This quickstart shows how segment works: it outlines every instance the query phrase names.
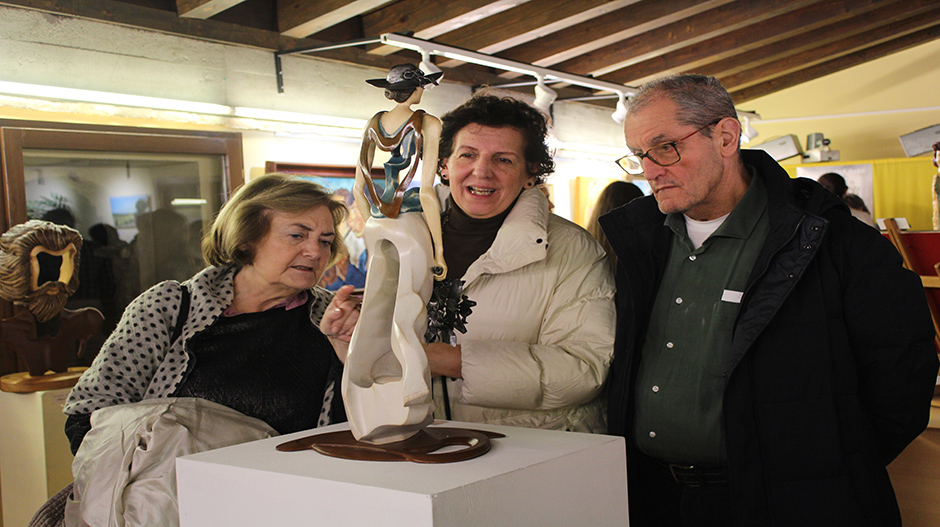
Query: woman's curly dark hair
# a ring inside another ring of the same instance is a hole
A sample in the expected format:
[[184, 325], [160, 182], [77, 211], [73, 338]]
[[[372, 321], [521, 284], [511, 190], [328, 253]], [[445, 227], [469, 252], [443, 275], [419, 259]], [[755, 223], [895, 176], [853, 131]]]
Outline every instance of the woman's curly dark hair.
[[443, 116], [439, 152], [439, 160], [446, 160], [453, 152], [454, 140], [458, 132], [469, 124], [476, 124], [489, 127], [500, 127], [509, 126], [521, 131], [524, 141], [524, 155], [529, 174], [536, 177], [536, 183], [543, 183], [548, 175], [554, 172], [555, 164], [546, 142], [548, 128], [545, 114], [523, 101], [514, 98], [483, 94], [474, 96], [466, 102]]

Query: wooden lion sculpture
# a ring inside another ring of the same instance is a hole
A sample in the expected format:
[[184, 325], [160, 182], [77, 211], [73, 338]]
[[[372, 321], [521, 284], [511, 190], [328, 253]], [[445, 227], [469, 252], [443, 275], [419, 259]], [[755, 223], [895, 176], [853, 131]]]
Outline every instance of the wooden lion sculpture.
[[99, 330], [103, 321], [102, 313], [92, 307], [74, 310], [64, 309], [67, 299], [79, 288], [78, 271], [82, 238], [77, 230], [38, 219], [14, 226], [0, 237], [0, 297], [17, 305], [26, 308], [13, 317], [0, 321], [0, 344], [7, 348], [12, 348], [26, 365], [30, 376], [41, 376], [50, 371], [56, 373], [68, 371], [68, 355], [78, 342], [80, 355], [86, 341]]

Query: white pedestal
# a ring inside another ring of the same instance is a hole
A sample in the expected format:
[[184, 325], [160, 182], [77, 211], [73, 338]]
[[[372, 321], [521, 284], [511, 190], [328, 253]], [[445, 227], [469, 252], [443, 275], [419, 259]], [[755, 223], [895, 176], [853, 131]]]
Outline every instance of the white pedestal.
[[71, 465], [72, 457], [64, 430], [65, 416], [62, 409], [70, 388], [29, 393], [0, 392], [0, 483], [2, 498], [3, 525], [10, 527], [25, 526], [44, 502], [72, 481]]
[[[367, 462], [332, 458], [313, 451], [279, 452], [274, 448], [282, 442], [311, 435], [312, 430], [187, 456], [176, 460], [181, 527], [276, 525], [280, 527], [319, 525], [412, 527], [589, 525], [593, 527], [628, 525], [625, 448], [623, 437], [470, 424], [438, 422], [447, 425], [505, 433], [506, 437], [492, 440], [492, 450], [473, 460], [446, 464], [421, 464], [406, 462]], [[319, 431], [347, 429], [349, 425], [335, 425]]]

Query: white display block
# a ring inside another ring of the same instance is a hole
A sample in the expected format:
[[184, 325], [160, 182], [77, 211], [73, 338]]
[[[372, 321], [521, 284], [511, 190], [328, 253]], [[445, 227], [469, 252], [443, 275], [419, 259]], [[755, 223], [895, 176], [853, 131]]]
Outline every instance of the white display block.
[[[407, 462], [354, 461], [330, 457], [312, 451], [276, 452], [277, 444], [311, 435], [314, 431], [302, 432], [186, 456], [176, 460], [181, 527], [275, 525], [282, 527], [310, 525], [440, 527], [499, 525], [525, 526], [588, 525], [595, 527], [628, 525], [625, 443], [622, 437], [440, 421], [436, 424], [504, 433], [506, 437], [491, 440], [492, 450], [473, 460], [443, 464], [422, 464]], [[349, 429], [345, 423], [316, 430], [322, 432]]]
[[66, 417], [63, 413], [63, 406], [71, 389], [59, 389], [26, 393], [0, 392], [0, 474], [0, 494], [2, 498], [3, 525], [9, 527], [25, 526], [42, 504], [72, 481], [71, 464], [73, 459], [64, 430]]

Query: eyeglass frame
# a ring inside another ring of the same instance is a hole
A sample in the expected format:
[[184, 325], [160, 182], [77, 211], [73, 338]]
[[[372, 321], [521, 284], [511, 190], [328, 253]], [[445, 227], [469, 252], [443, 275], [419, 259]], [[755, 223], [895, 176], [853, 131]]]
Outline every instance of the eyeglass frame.
[[[652, 147], [641, 153], [630, 153], [615, 160], [615, 164], [628, 174], [633, 175], [639, 175], [644, 173], [642, 162], [644, 158], [648, 159], [657, 165], [662, 167], [671, 166], [681, 161], [681, 155], [677, 147], [677, 144], [693, 136], [706, 128], [716, 125], [725, 118], [721, 118], [699, 128], [683, 137], [674, 141], [659, 144]], [[661, 148], [666, 146], [671, 146], [676, 155], [676, 160], [665, 164], [658, 161], [648, 153], [655, 149]], [[629, 157], [635, 157], [640, 161], [636, 164], [640, 167], [640, 171], [635, 173], [629, 171], [621, 162]]]

